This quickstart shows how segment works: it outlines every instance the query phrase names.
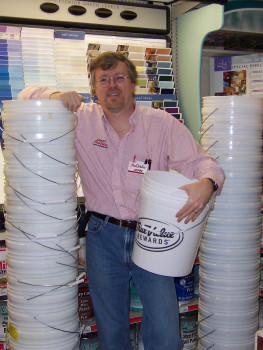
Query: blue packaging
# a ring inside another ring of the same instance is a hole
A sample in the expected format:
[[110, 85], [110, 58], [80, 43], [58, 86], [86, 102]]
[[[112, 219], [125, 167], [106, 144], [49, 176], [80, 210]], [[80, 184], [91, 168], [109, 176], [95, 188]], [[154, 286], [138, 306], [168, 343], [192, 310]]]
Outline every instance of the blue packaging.
[[191, 302], [194, 297], [194, 274], [192, 271], [191, 274], [188, 275], [183, 277], [178, 277], [174, 278], [177, 295], [177, 298], [180, 304], [183, 304]]

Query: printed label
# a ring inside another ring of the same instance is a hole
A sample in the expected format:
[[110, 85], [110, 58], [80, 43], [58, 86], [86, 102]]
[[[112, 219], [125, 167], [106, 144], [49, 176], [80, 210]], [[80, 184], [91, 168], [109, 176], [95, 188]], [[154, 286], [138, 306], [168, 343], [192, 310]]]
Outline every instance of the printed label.
[[181, 338], [183, 342], [183, 349], [187, 349], [192, 350], [196, 349], [197, 341], [197, 318], [196, 316], [192, 317], [180, 317], [180, 328]]
[[184, 238], [184, 233], [176, 225], [155, 220], [149, 218], [141, 217], [138, 221], [135, 240], [136, 244], [140, 247], [145, 250], [156, 252], [162, 252], [167, 251], [173, 249], [181, 244]]
[[94, 319], [94, 312], [90, 294], [89, 289], [86, 287], [81, 288], [80, 286], [78, 295], [79, 311], [79, 318], [83, 323], [92, 322]]
[[[8, 301], [0, 301], [0, 325], [1, 323], [0, 330], [0, 341], [5, 341], [7, 332], [8, 319], [7, 302]], [[0, 348], [1, 350], [1, 346]]]
[[148, 164], [144, 164], [143, 162], [133, 161], [134, 162], [129, 162], [128, 171], [129, 172], [137, 173], [138, 174], [142, 174], [142, 175], [146, 173], [148, 169]]
[[18, 338], [19, 336], [17, 332], [15, 325], [14, 327], [9, 321], [8, 326], [9, 335], [16, 341], [18, 341]]
[[19, 40], [20, 38], [20, 34], [18, 33], [0, 33], [0, 39], [10, 39]]
[[0, 296], [6, 295], [7, 281], [7, 272], [6, 255], [6, 247], [4, 246], [5, 247], [0, 247]]

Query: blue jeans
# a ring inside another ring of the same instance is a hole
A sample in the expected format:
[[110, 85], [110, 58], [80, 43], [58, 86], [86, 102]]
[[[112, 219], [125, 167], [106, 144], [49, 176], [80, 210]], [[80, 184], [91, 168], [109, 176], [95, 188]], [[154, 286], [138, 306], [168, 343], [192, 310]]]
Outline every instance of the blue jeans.
[[129, 317], [130, 297], [130, 290], [129, 283], [132, 276], [143, 306], [143, 313], [141, 327], [141, 333], [145, 350], [180, 350], [182, 346], [179, 329], [179, 318], [177, 297], [173, 278], [153, 274], [135, 265], [131, 259], [135, 231], [127, 228], [122, 228], [108, 222], [108, 216], [104, 221], [92, 215], [88, 223], [87, 242], [87, 265], [90, 291], [94, 309], [101, 350], [131, 350]]

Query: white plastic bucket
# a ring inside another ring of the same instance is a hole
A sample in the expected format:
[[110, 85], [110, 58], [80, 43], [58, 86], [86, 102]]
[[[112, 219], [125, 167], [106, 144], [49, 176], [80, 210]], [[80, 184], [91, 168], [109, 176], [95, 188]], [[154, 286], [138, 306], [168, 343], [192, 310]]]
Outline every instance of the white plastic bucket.
[[[67, 300], [72, 300], [74, 297], [77, 301], [78, 292], [77, 294], [77, 288], [66, 286], [59, 288], [39, 286], [39, 287], [29, 285], [18, 282], [17, 277], [13, 276], [11, 283], [8, 283], [7, 287], [9, 298], [15, 302], [15, 298], [19, 290], [20, 296], [24, 298], [24, 303], [31, 305], [31, 304], [36, 306], [42, 304], [48, 304], [50, 299], [58, 306], [61, 299], [64, 300], [67, 298]], [[20, 304], [20, 300], [18, 299], [18, 305]]]
[[[18, 218], [14, 218], [10, 224], [6, 219], [5, 225], [7, 230], [7, 234], [18, 239], [20, 239], [16, 237], [20, 237], [24, 242], [23, 237], [25, 238], [23, 232], [31, 237], [36, 238], [54, 238], [60, 236], [66, 237], [64, 235], [74, 234], [76, 227], [76, 219], [57, 221], [59, 220], [50, 220], [49, 222], [39, 221], [37, 220], [28, 222], [25, 220], [19, 220]], [[45, 225], [38, 225], [42, 223]]]
[[23, 308], [23, 307], [29, 311], [33, 309], [36, 310], [36, 308], [41, 310], [43, 308], [47, 309], [60, 308], [67, 307], [73, 303], [77, 302], [78, 291], [77, 289], [69, 288], [66, 291], [64, 288], [63, 293], [57, 291], [57, 294], [53, 293], [47, 293], [39, 297], [33, 298], [29, 295], [24, 295], [18, 290], [13, 287], [8, 285], [8, 299], [11, 303], [16, 305], [18, 307]]
[[76, 153], [74, 149], [66, 151], [58, 149], [52, 152], [51, 153], [51, 149], [48, 154], [40, 149], [40, 147], [37, 149], [29, 150], [25, 151], [20, 149], [6, 150], [4, 151], [5, 159], [5, 163], [8, 165], [18, 165], [18, 159], [22, 163], [28, 166], [33, 166], [31, 165], [39, 164], [46, 167], [54, 165], [57, 166], [61, 164], [71, 164], [75, 161], [76, 157]]
[[230, 96], [207, 96], [203, 97], [203, 103], [207, 106], [211, 105], [214, 107], [215, 105], [219, 107], [221, 106], [225, 106], [239, 108], [248, 108], [251, 110], [258, 109], [262, 109], [263, 103], [263, 99], [259, 97], [249, 96], [244, 96], [232, 95]]
[[258, 298], [258, 287], [253, 287], [253, 289], [244, 291], [244, 293], [239, 293], [243, 295], [236, 296], [234, 291], [228, 293], [222, 292], [217, 293], [217, 288], [215, 287], [210, 288], [207, 284], [203, 289], [203, 286], [200, 282], [199, 291], [199, 296], [201, 301], [208, 307], [217, 307], [222, 309], [220, 310], [227, 309], [228, 311], [237, 310], [247, 310], [252, 307], [254, 307], [257, 302]]
[[141, 188], [141, 199], [140, 208], [132, 258], [135, 264], [148, 271], [161, 275], [178, 277], [187, 275], [191, 272], [193, 265], [199, 246], [207, 215], [210, 209], [210, 205], [208, 205], [194, 222], [190, 222], [186, 225], [183, 221], [179, 223], [175, 215], [181, 209], [188, 199], [186, 192], [177, 189], [186, 184], [195, 182], [198, 180], [191, 180], [179, 174], [173, 172], [151, 171], [145, 174]]
[[229, 340], [231, 340], [236, 339], [244, 337], [244, 339], [246, 339], [250, 336], [251, 337], [255, 332], [257, 330], [258, 324], [255, 314], [255, 318], [254, 321], [249, 324], [243, 326], [239, 325], [235, 328], [232, 328], [225, 324], [226, 325], [220, 325], [223, 327], [221, 327], [217, 325], [208, 325], [204, 323], [206, 322], [201, 323], [200, 330], [201, 332], [201, 329], [204, 334], [208, 334], [211, 333], [211, 338], [219, 340], [223, 338], [227, 344]]
[[[198, 341], [199, 346], [198, 348], [199, 350], [203, 350], [212, 349], [214, 346], [214, 349], [219, 350], [244, 350], [253, 349], [254, 347], [254, 339], [252, 340], [244, 341], [244, 339], [240, 339], [240, 341], [238, 344], [234, 339], [234, 343], [224, 342], [223, 337], [222, 339], [218, 341], [214, 341], [213, 339], [209, 339], [209, 337], [204, 337]], [[200, 339], [201, 338], [201, 334], [199, 334]]]
[[[56, 339], [60, 341], [57, 343], [52, 342], [51, 344], [41, 341], [40, 339], [33, 343], [30, 337], [32, 333], [32, 332], [27, 335], [25, 333], [25, 337], [27, 336], [29, 340], [26, 342], [21, 343], [21, 342], [15, 340], [9, 336], [8, 344], [9, 344], [10, 349], [17, 350], [36, 350], [34, 349], [43, 350], [63, 350], [67, 349], [74, 350], [79, 350], [79, 335], [77, 334], [66, 334], [65, 332], [61, 331], [57, 334], [63, 334], [58, 338], [57, 336]], [[45, 336], [48, 337], [48, 335]]]

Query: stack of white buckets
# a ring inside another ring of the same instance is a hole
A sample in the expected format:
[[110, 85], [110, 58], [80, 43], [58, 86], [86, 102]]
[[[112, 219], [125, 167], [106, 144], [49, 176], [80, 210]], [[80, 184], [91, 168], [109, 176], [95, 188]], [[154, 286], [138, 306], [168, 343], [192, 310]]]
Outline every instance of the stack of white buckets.
[[60, 101], [4, 101], [3, 122], [4, 126], [5, 196], [7, 258], [8, 268], [8, 340], [10, 349], [19, 350], [54, 350], [68, 350], [79, 349], [78, 292], [78, 246], [76, 207], [76, 168], [74, 142], [74, 129], [75, 115], [65, 109]]
[[202, 114], [202, 131], [201, 144], [206, 151], [216, 159], [225, 171], [226, 179], [222, 193], [216, 200], [214, 209], [210, 214], [203, 236], [200, 253], [199, 350], [211, 349], [218, 350], [254, 350], [254, 339], [258, 324], [259, 274], [261, 239], [261, 221], [262, 131], [263, 99], [255, 97], [229, 96], [203, 97]]

